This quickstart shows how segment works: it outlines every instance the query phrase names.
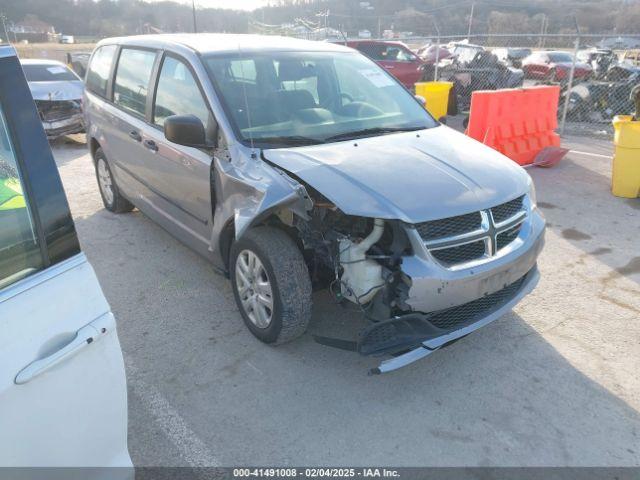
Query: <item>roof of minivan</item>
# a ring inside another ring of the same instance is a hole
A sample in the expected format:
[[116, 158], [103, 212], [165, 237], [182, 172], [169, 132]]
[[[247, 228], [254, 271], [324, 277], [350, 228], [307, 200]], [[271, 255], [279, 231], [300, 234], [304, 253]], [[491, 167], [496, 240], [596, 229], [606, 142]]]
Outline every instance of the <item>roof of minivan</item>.
[[180, 45], [184, 46], [203, 54], [214, 53], [231, 53], [239, 50], [246, 51], [325, 51], [346, 52], [353, 51], [346, 47], [327, 42], [303, 40], [288, 37], [244, 34], [216, 34], [203, 33], [199, 34], [175, 34], [143, 35], [105, 39], [99, 44], [108, 44], [113, 43], [163, 48]]

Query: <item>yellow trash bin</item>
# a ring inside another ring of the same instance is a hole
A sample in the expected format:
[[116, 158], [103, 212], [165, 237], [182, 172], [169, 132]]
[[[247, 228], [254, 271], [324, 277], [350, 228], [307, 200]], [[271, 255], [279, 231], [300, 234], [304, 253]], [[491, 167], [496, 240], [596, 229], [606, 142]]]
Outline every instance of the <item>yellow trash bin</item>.
[[615, 149], [612, 168], [612, 193], [616, 196], [628, 198], [635, 198], [640, 196], [640, 121], [632, 121], [633, 116], [627, 115], [616, 116], [613, 120], [614, 132], [614, 143]]
[[453, 86], [453, 82], [437, 81], [433, 81], [431, 82], [419, 82], [415, 84], [415, 89], [416, 95], [422, 96], [426, 101], [426, 109], [438, 120], [446, 116], [448, 109], [449, 92]]

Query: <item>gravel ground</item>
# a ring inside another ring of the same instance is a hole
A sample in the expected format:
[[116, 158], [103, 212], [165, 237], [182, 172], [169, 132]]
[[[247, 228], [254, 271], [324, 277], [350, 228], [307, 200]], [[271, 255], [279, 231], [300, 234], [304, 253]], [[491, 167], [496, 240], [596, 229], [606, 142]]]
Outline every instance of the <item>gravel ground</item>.
[[[640, 458], [640, 201], [615, 198], [609, 193], [611, 148], [609, 144], [578, 137], [565, 141], [574, 151], [554, 169], [530, 169], [537, 187], [539, 204], [548, 219], [547, 243], [539, 262], [542, 278], [538, 288], [506, 316], [452, 346], [395, 373], [370, 378], [366, 373], [376, 361], [316, 344], [308, 333], [296, 342], [275, 348], [258, 343], [243, 326], [227, 280], [216, 274], [207, 263], [137, 211], [119, 216], [108, 213], [101, 204], [90, 158], [83, 143], [56, 141], [54, 152], [72, 208], [83, 249], [94, 266], [117, 320], [129, 381], [129, 448], [135, 465], [337, 465], [452, 466], [639, 466]], [[358, 322], [354, 313], [332, 304], [327, 294], [315, 294], [311, 331], [323, 333], [355, 328]]]

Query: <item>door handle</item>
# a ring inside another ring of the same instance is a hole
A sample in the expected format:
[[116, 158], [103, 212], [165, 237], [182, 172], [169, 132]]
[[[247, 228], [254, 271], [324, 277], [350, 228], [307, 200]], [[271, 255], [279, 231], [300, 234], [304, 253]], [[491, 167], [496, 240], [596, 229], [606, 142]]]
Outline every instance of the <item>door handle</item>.
[[146, 148], [154, 152], [157, 152], [158, 150], [158, 146], [155, 142], [155, 141], [147, 139], [143, 143]]
[[134, 130], [134, 131], [129, 132], [129, 136], [136, 141], [140, 142], [142, 139], [140, 133]]
[[46, 371], [63, 361], [75, 355], [107, 333], [107, 326], [111, 327], [114, 324], [113, 315], [109, 312], [78, 330], [73, 340], [47, 357], [34, 361], [28, 365], [17, 374], [14, 381], [18, 385], [25, 384]]
[[396, 67], [389, 65], [384, 66], [385, 69], [393, 69]]

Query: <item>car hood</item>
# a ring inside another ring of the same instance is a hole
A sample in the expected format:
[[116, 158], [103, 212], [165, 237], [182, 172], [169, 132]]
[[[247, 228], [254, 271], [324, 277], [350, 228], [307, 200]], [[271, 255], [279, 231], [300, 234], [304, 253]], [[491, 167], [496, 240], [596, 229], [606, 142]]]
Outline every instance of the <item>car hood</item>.
[[467, 213], [491, 207], [528, 192], [529, 175], [515, 163], [496, 151], [444, 125], [416, 132], [407, 132], [313, 146], [264, 150], [263, 155], [266, 160], [298, 177], [330, 200], [346, 214], [360, 216], [402, 220], [410, 224]]
[[51, 81], [49, 82], [30, 82], [28, 83], [32, 96], [34, 100], [52, 100], [56, 101], [77, 100], [82, 98], [84, 85], [82, 81]]

